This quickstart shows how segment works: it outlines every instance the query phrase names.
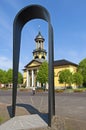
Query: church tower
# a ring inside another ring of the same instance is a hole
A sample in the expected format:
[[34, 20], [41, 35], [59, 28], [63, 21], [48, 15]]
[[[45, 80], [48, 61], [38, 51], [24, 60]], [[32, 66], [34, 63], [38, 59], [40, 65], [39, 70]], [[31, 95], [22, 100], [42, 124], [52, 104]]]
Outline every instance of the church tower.
[[47, 52], [46, 51], [44, 48], [44, 42], [45, 40], [41, 34], [40, 30], [38, 33], [38, 34], [34, 40], [35, 40], [36, 45], [36, 49], [34, 50], [33, 51], [33, 59], [46, 59]]

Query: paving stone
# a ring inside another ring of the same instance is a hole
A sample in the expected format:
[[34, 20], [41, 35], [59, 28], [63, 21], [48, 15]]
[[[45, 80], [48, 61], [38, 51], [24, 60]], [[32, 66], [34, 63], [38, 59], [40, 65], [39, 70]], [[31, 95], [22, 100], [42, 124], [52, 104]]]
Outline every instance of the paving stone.
[[39, 128], [46, 127], [49, 125], [43, 120], [42, 120], [40, 116], [36, 114], [32, 114], [34, 115], [27, 115], [21, 116], [17, 116], [9, 120], [0, 126], [0, 130], [28, 130], [26, 129], [30, 130], [28, 129]]

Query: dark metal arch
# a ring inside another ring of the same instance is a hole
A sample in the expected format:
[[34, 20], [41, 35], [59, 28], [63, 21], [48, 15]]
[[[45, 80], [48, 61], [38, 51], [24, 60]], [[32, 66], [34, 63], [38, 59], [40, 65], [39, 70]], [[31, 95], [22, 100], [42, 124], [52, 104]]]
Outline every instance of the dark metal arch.
[[53, 62], [54, 58], [53, 49], [53, 30], [50, 19], [50, 16], [48, 12], [43, 6], [37, 5], [31, 5], [29, 6], [28, 6], [20, 10], [18, 14], [16, 16], [14, 20], [13, 27], [13, 89], [12, 106], [12, 117], [16, 116], [15, 115], [16, 102], [17, 88], [18, 76], [19, 60], [20, 48], [21, 36], [21, 32], [24, 25], [28, 22], [33, 19], [42, 19], [48, 22], [48, 45], [49, 51], [48, 49], [49, 55], [48, 54], [49, 59], [49, 83], [48, 81], [49, 85], [49, 99], [48, 97], [49, 101], [48, 105], [49, 117], [48, 115], [49, 119], [49, 125], [51, 125], [51, 120], [53, 115], [55, 115], [55, 104], [54, 87], [54, 77]]

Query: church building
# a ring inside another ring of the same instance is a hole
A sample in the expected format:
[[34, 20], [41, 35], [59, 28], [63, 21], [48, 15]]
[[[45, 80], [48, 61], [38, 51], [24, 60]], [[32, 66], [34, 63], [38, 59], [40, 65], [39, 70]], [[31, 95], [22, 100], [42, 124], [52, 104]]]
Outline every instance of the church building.
[[[34, 40], [35, 40], [36, 47], [34, 51], [33, 49], [33, 60], [31, 61], [26, 65], [25, 66], [23, 70], [23, 84], [28, 88], [35, 86], [36, 88], [36, 86], [41, 87], [41, 83], [40, 83], [37, 81], [36, 80], [37, 73], [39, 70], [40, 65], [46, 60], [47, 53], [45, 49], [44, 48], [44, 42], [45, 40], [41, 34], [40, 30], [38, 33], [38, 34]], [[54, 61], [54, 82], [55, 88], [64, 87], [64, 84], [60, 84], [58, 78], [59, 80], [59, 73], [63, 70], [68, 69], [72, 72], [74, 72], [72, 73], [76, 72], [77, 68], [78, 65], [67, 60], [63, 59], [62, 60], [58, 60]], [[48, 87], [48, 83], [46, 83], [47, 88]]]

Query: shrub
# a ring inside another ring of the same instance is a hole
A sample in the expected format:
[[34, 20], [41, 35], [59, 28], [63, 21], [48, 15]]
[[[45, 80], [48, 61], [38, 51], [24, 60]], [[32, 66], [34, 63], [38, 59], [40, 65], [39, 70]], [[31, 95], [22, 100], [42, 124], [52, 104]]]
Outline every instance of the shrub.
[[36, 88], [36, 92], [43, 92], [44, 91], [43, 88]]
[[83, 92], [83, 89], [75, 89], [72, 91], [77, 92]]
[[57, 93], [61, 93], [65, 91], [62, 89], [56, 89], [55, 92]]
[[22, 91], [26, 91], [26, 92], [30, 90], [25, 88], [21, 88], [18, 90]]
[[8, 88], [2, 87], [4, 88], [0, 88], [2, 90], [8, 90]]

